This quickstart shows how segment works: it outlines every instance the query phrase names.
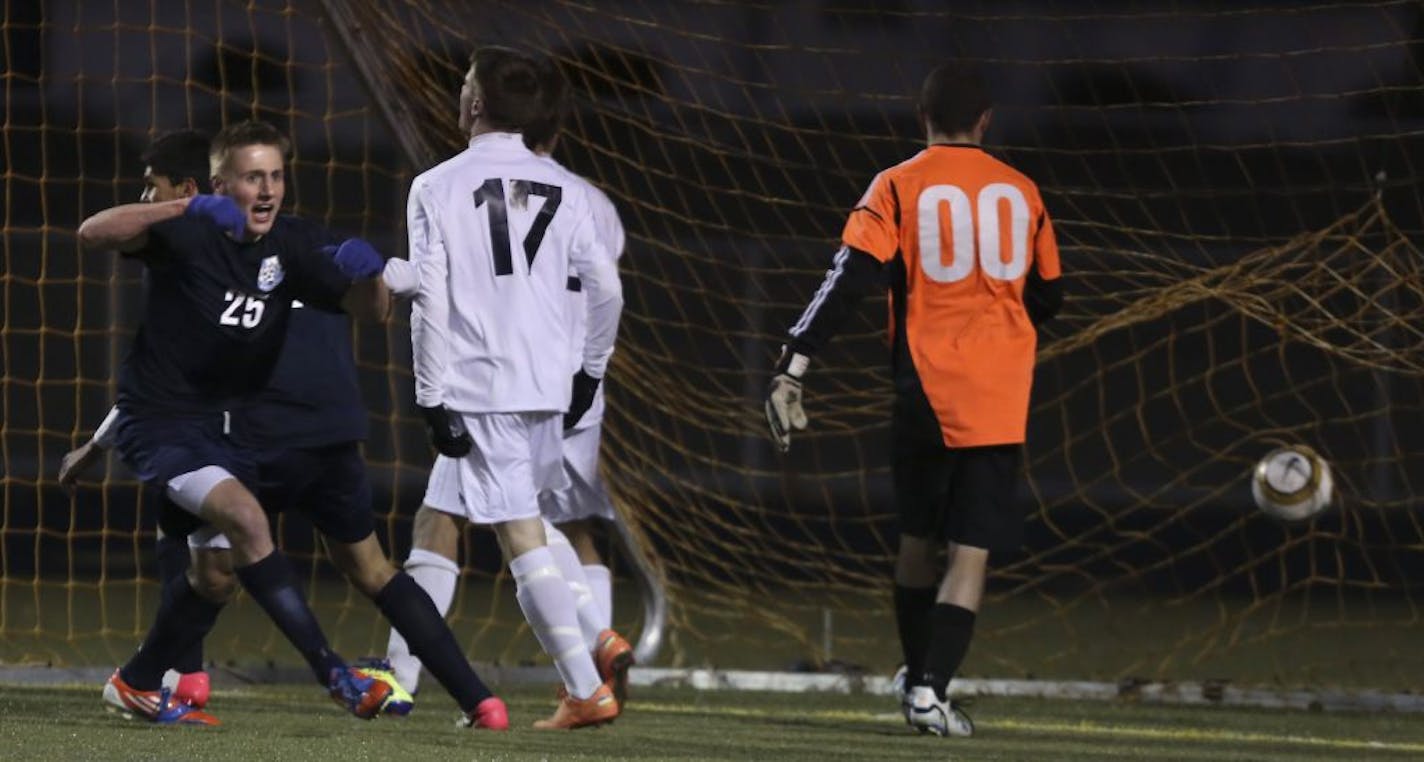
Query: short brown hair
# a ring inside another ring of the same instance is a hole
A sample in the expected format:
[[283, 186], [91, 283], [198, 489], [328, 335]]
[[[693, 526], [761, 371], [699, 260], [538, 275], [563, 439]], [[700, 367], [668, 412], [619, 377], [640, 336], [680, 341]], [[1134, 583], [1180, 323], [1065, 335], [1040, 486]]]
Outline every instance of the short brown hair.
[[226, 126], [213, 138], [209, 151], [210, 169], [215, 175], [233, 150], [252, 145], [269, 145], [277, 148], [285, 162], [289, 158], [290, 148], [290, 140], [271, 124], [260, 120], [249, 120]]
[[967, 61], [953, 60], [937, 66], [925, 79], [920, 93], [919, 108], [921, 113], [936, 131], [948, 135], [971, 130], [981, 115], [993, 106], [977, 67]]
[[545, 94], [540, 68], [533, 58], [510, 48], [498, 46], [487, 46], [474, 51], [472, 62], [484, 105], [483, 116], [496, 130], [521, 131], [539, 117], [544, 107]]
[[568, 83], [554, 59], [547, 59], [540, 68], [544, 94], [543, 107], [541, 114], [523, 127], [522, 134], [524, 144], [532, 151], [539, 151], [553, 141], [561, 131], [568, 112]]

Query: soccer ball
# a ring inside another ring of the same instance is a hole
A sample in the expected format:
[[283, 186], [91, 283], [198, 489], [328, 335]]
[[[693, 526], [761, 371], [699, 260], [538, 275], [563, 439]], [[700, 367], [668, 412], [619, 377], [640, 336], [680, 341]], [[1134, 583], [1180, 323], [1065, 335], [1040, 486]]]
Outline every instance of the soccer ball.
[[1252, 480], [1252, 495], [1259, 509], [1275, 518], [1287, 521], [1300, 521], [1315, 516], [1330, 505], [1333, 495], [1333, 481], [1329, 465], [1310, 448], [1302, 445], [1280, 447], [1266, 454], [1255, 468]]

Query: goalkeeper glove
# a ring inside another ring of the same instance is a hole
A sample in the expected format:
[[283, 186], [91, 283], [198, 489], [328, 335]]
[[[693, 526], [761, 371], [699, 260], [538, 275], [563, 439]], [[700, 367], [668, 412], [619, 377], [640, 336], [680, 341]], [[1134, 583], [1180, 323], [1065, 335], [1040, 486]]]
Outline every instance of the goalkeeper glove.
[[573, 375], [572, 386], [572, 395], [568, 411], [564, 415], [563, 426], [565, 430], [573, 429], [592, 406], [601, 379], [593, 377], [581, 369]]
[[459, 415], [449, 410], [443, 405], [431, 407], [417, 406], [426, 424], [432, 444], [439, 453], [448, 457], [457, 458], [467, 455], [472, 448], [472, 440]]
[[191, 198], [184, 212], [185, 215], [200, 219], [205, 219], [216, 225], [236, 240], [242, 240], [246, 229], [246, 216], [231, 198], [223, 195], [199, 194]]
[[809, 357], [783, 348], [782, 353], [768, 387], [764, 407], [772, 438], [780, 451], [789, 451], [791, 430], [805, 430], [808, 421], [802, 405], [802, 386], [801, 379], [809, 363]]

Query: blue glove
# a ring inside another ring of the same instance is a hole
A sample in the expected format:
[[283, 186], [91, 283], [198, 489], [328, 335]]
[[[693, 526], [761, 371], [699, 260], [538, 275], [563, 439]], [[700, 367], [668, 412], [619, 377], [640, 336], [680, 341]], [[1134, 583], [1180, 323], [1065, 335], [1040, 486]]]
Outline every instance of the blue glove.
[[368, 279], [379, 275], [384, 269], [384, 258], [367, 242], [358, 238], [344, 240], [336, 249], [333, 259], [339, 270], [348, 277], [354, 280]]
[[235, 239], [242, 240], [246, 229], [246, 216], [231, 198], [221, 195], [200, 194], [193, 197], [186, 208], [185, 215], [207, 220], [216, 225]]

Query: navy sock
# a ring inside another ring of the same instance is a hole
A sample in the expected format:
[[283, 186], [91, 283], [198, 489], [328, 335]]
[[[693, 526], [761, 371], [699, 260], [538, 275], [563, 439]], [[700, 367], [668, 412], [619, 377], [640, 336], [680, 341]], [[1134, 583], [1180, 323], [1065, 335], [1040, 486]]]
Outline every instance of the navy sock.
[[953, 604], [936, 603], [930, 613], [930, 643], [926, 654], [923, 684], [931, 686], [940, 700], [945, 700], [949, 683], [960, 667], [967, 652], [973, 632], [976, 616], [975, 612]]
[[[185, 575], [190, 563], [190, 552], [186, 537], [177, 537], [165, 535], [158, 538], [156, 545], [156, 553], [158, 564], [160, 581], [166, 587], [172, 580]], [[201, 671], [203, 667], [203, 639], [200, 638], [174, 656], [172, 668], [183, 674]]]
[[455, 699], [463, 711], [469, 712], [485, 699], [493, 695], [468, 662], [444, 619], [426, 592], [406, 572], [400, 571], [377, 593], [374, 600], [384, 615], [409, 645], [411, 654], [417, 657]]
[[925, 658], [930, 636], [930, 613], [935, 601], [937, 590], [933, 587], [907, 587], [896, 584], [894, 588], [894, 601], [896, 620], [906, 671], [906, 688], [919, 684], [925, 669]]
[[136, 690], [159, 690], [164, 672], [173, 666], [172, 656], [194, 642], [200, 642], [212, 628], [223, 605], [204, 599], [193, 590], [185, 575], [180, 575], [165, 585], [161, 602], [154, 623], [137, 652], [119, 671], [123, 681]]
[[320, 685], [328, 686], [332, 669], [346, 669], [346, 663], [332, 651], [315, 615], [293, 580], [289, 563], [280, 551], [274, 550], [271, 554], [255, 563], [235, 569], [236, 573], [244, 588], [258, 603], [308, 663]]

